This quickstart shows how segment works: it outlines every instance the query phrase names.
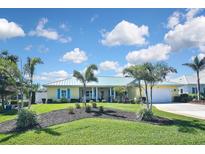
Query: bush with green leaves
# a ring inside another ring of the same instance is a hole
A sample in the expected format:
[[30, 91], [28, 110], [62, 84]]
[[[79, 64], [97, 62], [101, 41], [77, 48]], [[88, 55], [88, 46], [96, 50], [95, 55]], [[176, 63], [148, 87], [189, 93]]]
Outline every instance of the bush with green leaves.
[[61, 98], [60, 101], [60, 103], [68, 103], [68, 99], [64, 98]]
[[18, 105], [18, 100], [11, 100], [10, 103], [12, 105]]
[[90, 105], [86, 105], [85, 108], [85, 112], [90, 113], [91, 111], [91, 106]]
[[79, 103], [76, 103], [75, 105], [76, 109], [80, 109], [81, 107]]
[[137, 114], [137, 119], [147, 121], [151, 121], [153, 119], [153, 115], [154, 116], [152, 111], [148, 109], [144, 108], [140, 110], [139, 111]]
[[93, 108], [97, 108], [97, 103], [95, 102], [93, 102], [92, 105]]
[[22, 109], [18, 112], [17, 119], [17, 128], [20, 129], [24, 129], [31, 128], [37, 125], [37, 116], [35, 112], [33, 111], [28, 110], [24, 109]]
[[3, 108], [1, 104], [0, 107], [0, 112], [3, 111]]
[[99, 107], [99, 112], [103, 113], [104, 111], [104, 107], [102, 106]]
[[69, 108], [68, 106], [68, 113], [70, 114], [74, 114], [74, 109], [71, 105]]

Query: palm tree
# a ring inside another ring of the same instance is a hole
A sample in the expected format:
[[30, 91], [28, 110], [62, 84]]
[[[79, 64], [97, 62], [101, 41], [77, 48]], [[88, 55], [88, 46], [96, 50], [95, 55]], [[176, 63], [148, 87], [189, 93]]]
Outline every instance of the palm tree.
[[201, 69], [202, 71], [205, 67], [205, 57], [200, 60], [198, 57], [199, 56], [196, 56], [193, 61], [192, 63], [188, 63], [182, 64], [189, 67], [196, 72], [197, 76], [197, 97], [199, 101], [200, 99], [200, 74], [199, 76]]
[[124, 76], [126, 73], [127, 75], [132, 77], [136, 79], [138, 81], [139, 93], [141, 99], [142, 97], [142, 88], [141, 84], [142, 76], [143, 69], [141, 65], [133, 65], [135, 66], [131, 66], [129, 67], [124, 69], [123, 72]]
[[43, 64], [43, 60], [42, 62], [41, 58], [36, 57], [32, 58], [28, 57], [27, 60], [27, 62], [24, 66], [25, 75], [29, 76], [28, 77], [29, 82], [30, 86], [29, 95], [29, 101], [30, 99], [28, 107], [29, 108], [31, 107], [32, 97], [32, 93], [33, 81], [33, 77], [35, 72], [35, 68], [37, 64]]
[[167, 75], [170, 73], [177, 73], [177, 70], [175, 68], [171, 67], [169, 67], [166, 63], [160, 62], [155, 64], [149, 63], [145, 63], [144, 65], [147, 72], [146, 79], [145, 79], [148, 84], [149, 84], [150, 92], [150, 101], [149, 105], [150, 104], [149, 108], [152, 112], [152, 94], [154, 85], [158, 82], [161, 82], [165, 80]]
[[74, 77], [78, 79], [78, 80], [82, 82], [83, 86], [83, 101], [85, 104], [86, 107], [86, 84], [89, 82], [93, 81], [98, 82], [97, 76], [96, 78], [94, 72], [95, 71], [99, 70], [98, 69], [96, 65], [95, 64], [91, 64], [85, 71], [85, 73], [83, 74], [78, 71], [74, 70], [73, 75]]

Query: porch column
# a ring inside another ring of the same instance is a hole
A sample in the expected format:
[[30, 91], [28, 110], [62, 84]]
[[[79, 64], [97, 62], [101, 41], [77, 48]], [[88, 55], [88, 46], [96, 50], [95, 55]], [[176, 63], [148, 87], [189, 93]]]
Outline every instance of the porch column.
[[96, 87], [96, 102], [98, 99], [98, 87]]
[[92, 99], [94, 99], [94, 88], [92, 86]]
[[110, 90], [110, 102], [112, 102], [112, 88], [110, 88], [109, 92]]
[[113, 88], [113, 92], [114, 94], [113, 98], [116, 99], [116, 93], [115, 88]]

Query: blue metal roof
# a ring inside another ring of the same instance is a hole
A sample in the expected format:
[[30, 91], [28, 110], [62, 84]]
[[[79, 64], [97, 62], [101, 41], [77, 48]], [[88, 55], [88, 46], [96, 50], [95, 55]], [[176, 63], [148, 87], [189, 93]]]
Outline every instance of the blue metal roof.
[[[137, 80], [133, 79], [135, 78], [127, 77], [121, 77], [103, 76], [98, 76], [98, 82], [91, 82], [87, 83], [87, 86], [94, 87], [94, 86], [96, 87], [113, 86], [125, 86], [130, 85], [137, 84]], [[70, 77], [70, 78], [63, 80], [52, 82], [45, 85], [43, 85], [47, 87], [50, 86], [83, 86], [83, 84], [78, 80], [74, 77]], [[159, 85], [164, 86], [167, 85], [179, 85], [179, 84], [175, 82], [163, 81], [165, 82], [160, 82], [155, 85]], [[143, 85], [143, 82], [142, 83]]]
[[[98, 76], [97, 79], [98, 77], [98, 82], [91, 82], [87, 83], [87, 86], [125, 86], [132, 82], [134, 79], [135, 78], [127, 77], [119, 77], [103, 76]], [[83, 86], [83, 84], [78, 80], [74, 77], [70, 77], [70, 78], [63, 80], [52, 82], [45, 85], [43, 86]]]

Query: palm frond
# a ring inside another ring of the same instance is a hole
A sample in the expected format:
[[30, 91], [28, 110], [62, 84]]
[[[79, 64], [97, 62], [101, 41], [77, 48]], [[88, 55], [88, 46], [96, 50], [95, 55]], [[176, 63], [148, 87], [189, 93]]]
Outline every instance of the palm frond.
[[195, 63], [184, 63], [186, 64], [182, 64], [182, 65], [190, 67], [192, 70], [197, 71], [198, 69], [198, 68]]
[[73, 76], [77, 79], [83, 83], [85, 83], [85, 80], [83, 75], [78, 71], [74, 70], [73, 72]]
[[86, 81], [90, 82], [91, 81], [96, 81], [97, 83], [98, 80], [95, 76], [94, 71], [97, 71], [98, 69], [98, 68], [95, 64], [91, 64], [90, 67], [89, 65], [85, 72], [85, 77]]

